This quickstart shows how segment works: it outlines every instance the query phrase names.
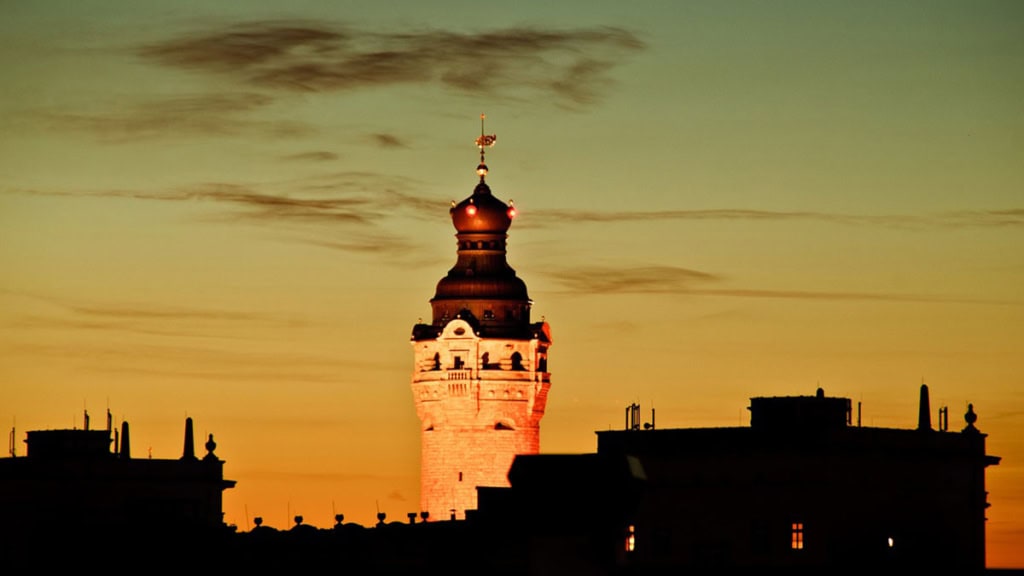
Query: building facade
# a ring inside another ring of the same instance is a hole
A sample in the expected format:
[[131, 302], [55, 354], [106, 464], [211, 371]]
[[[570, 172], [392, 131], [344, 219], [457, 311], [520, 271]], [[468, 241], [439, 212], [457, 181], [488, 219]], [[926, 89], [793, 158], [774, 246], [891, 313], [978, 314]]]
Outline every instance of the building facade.
[[433, 520], [465, 517], [465, 511], [476, 508], [477, 486], [508, 486], [507, 474], [515, 455], [539, 453], [541, 421], [551, 380], [546, 361], [552, 337], [547, 322], [530, 322], [531, 304], [526, 285], [506, 259], [507, 232], [516, 214], [514, 206], [495, 197], [486, 182], [485, 149], [494, 143], [495, 136], [482, 134], [476, 143], [480, 150], [479, 182], [470, 196], [451, 206], [450, 213], [457, 235], [457, 262], [438, 283], [431, 302], [432, 322], [414, 325], [411, 341], [414, 349], [412, 392], [421, 426], [421, 509]]
[[235, 481], [223, 479], [223, 462], [214, 453], [216, 445], [211, 434], [205, 444], [206, 454], [200, 458], [195, 455], [192, 420], [186, 419], [184, 450], [180, 459], [136, 458], [132, 454], [128, 422], [122, 423], [120, 430], [112, 429], [109, 415], [106, 429], [47, 430], [29, 431], [26, 436], [26, 455], [10, 457], [0, 459], [0, 549], [20, 550], [26, 546], [42, 552], [49, 550], [46, 544], [65, 552], [97, 549], [116, 543], [122, 555], [154, 549], [165, 552], [171, 543], [182, 541], [196, 542], [222, 534], [228, 529], [223, 521], [222, 493], [235, 486]]

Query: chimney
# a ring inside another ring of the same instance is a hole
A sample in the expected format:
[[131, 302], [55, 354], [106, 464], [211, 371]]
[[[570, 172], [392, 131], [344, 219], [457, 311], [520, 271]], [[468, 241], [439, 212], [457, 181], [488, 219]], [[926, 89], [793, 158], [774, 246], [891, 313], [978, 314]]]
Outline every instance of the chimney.
[[919, 418], [918, 419], [918, 430], [931, 430], [931, 413], [928, 388], [926, 384], [922, 384], [920, 390]]
[[120, 445], [120, 457], [124, 459], [131, 459], [130, 450], [129, 427], [127, 420], [122, 422]]
[[184, 448], [182, 460], [196, 460], [194, 445], [193, 422], [191, 417], [187, 417], [185, 423], [185, 431]]

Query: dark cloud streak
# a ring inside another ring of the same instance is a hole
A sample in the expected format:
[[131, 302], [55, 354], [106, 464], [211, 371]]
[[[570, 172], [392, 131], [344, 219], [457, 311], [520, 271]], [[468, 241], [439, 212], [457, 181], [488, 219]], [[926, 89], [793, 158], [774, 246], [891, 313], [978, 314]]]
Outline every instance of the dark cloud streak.
[[647, 267], [623, 268], [619, 269], [594, 267], [570, 268], [551, 272], [547, 274], [572, 292], [599, 294], [648, 293], [670, 293], [691, 290], [694, 283], [718, 280], [716, 276], [703, 272], [683, 268], [667, 266], [645, 266]]
[[404, 141], [396, 136], [391, 134], [377, 133], [369, 136], [369, 140], [374, 144], [381, 148], [389, 149], [400, 148], [408, 148], [408, 144]]
[[553, 209], [531, 212], [516, 225], [541, 227], [562, 226], [568, 223], [617, 223], [671, 221], [761, 221], [765, 222], [792, 221], [819, 222], [861, 226], [915, 227], [919, 228], [940, 227], [1001, 227], [1024, 226], [1024, 209], [946, 212], [929, 215], [865, 215], [833, 213], [810, 211], [776, 211], [745, 209], [665, 210], [655, 211], [600, 211]]
[[1020, 305], [1020, 302], [1013, 302], [912, 294], [857, 292], [835, 292], [804, 290], [784, 290], [706, 287], [724, 279], [718, 275], [684, 268], [668, 266], [646, 266], [642, 267], [595, 267], [565, 268], [545, 274], [571, 293], [598, 295], [651, 294], [786, 299], [817, 301], [871, 301], [927, 303], [992, 304]]
[[277, 138], [301, 136], [313, 132], [312, 127], [290, 120], [255, 120], [249, 117], [250, 113], [265, 108], [274, 101], [270, 96], [252, 93], [236, 93], [180, 96], [144, 100], [125, 105], [117, 105], [117, 112], [77, 112], [39, 111], [34, 114], [51, 128], [84, 132], [110, 143], [122, 143], [178, 136], [239, 136], [264, 135]]
[[167, 190], [109, 190], [87, 191], [39, 190], [6, 190], [7, 194], [76, 198], [106, 198], [160, 202], [207, 204], [211, 207], [194, 217], [202, 222], [258, 224], [286, 234], [286, 239], [304, 244], [356, 253], [390, 257], [396, 261], [405, 261], [418, 250], [418, 246], [401, 233], [391, 233], [383, 227], [384, 222], [399, 216], [436, 220], [447, 216], [448, 202], [427, 198], [410, 192], [418, 183], [409, 179], [370, 172], [349, 171], [331, 173], [284, 182], [256, 185], [221, 183], [207, 183]]
[[643, 49], [645, 44], [630, 31], [613, 27], [566, 30], [553, 30], [523, 27], [464, 34], [439, 30], [385, 33], [331, 26], [323, 23], [253, 22], [215, 31], [188, 35], [143, 47], [137, 52], [141, 57], [167, 66], [229, 76], [246, 86], [290, 92], [327, 92], [412, 84], [437, 85], [471, 95], [485, 95], [492, 98], [523, 96], [524, 88], [555, 95], [563, 107], [591, 105], [610, 84], [609, 72], [626, 54]]
[[283, 160], [292, 161], [302, 161], [325, 162], [334, 161], [339, 158], [338, 154], [327, 151], [309, 151], [311, 152], [298, 153], [287, 155], [282, 157]]

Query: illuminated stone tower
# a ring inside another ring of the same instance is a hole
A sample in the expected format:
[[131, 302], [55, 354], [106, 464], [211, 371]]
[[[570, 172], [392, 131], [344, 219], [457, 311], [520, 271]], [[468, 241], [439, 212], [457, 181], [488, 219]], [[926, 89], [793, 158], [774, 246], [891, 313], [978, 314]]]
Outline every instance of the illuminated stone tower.
[[481, 137], [475, 141], [480, 150], [479, 181], [470, 197], [452, 205], [450, 212], [457, 235], [457, 262], [439, 282], [431, 302], [433, 321], [414, 325], [412, 336], [415, 360], [411, 387], [421, 425], [421, 510], [429, 512], [429, 519], [464, 518], [465, 510], [477, 508], [476, 486], [508, 486], [507, 474], [515, 455], [539, 453], [540, 427], [550, 383], [546, 357], [551, 343], [550, 330], [546, 322], [530, 323], [531, 302], [524, 283], [506, 261], [507, 230], [516, 214], [514, 207], [493, 196], [485, 180], [488, 170], [484, 160], [485, 149], [494, 144], [496, 136], [484, 134], [481, 115]]

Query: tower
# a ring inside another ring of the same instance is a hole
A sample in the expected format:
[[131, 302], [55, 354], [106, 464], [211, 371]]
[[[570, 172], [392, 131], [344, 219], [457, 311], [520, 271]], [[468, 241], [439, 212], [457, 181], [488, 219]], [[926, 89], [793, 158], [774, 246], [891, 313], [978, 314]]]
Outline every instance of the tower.
[[551, 381], [546, 358], [552, 340], [547, 322], [530, 323], [531, 304], [525, 284], [506, 261], [507, 232], [517, 211], [494, 196], [486, 182], [485, 150], [493, 145], [497, 136], [484, 134], [481, 114], [481, 136], [475, 142], [480, 151], [479, 182], [470, 196], [458, 203], [453, 202], [450, 213], [457, 234], [457, 262], [439, 282], [431, 302], [432, 322], [416, 324], [411, 334], [415, 360], [411, 388], [421, 426], [421, 509], [433, 520], [464, 516], [466, 510], [476, 509], [476, 486], [509, 486], [507, 474], [515, 455], [539, 453], [540, 426]]

